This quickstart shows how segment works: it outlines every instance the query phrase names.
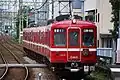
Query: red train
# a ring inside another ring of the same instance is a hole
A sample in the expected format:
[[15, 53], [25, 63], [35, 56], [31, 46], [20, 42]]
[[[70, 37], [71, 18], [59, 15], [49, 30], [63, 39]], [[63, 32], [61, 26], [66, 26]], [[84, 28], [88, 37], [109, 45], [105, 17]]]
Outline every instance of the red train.
[[[80, 70], [81, 69], [85, 71], [89, 71], [95, 68], [94, 67], [94, 66], [97, 60], [96, 49], [96, 48], [97, 28], [96, 28], [95, 24], [90, 22], [77, 20], [78, 19], [75, 19], [71, 20], [66, 20], [58, 22], [55, 22], [50, 25], [38, 27], [28, 28], [24, 28], [23, 32], [23, 36], [24, 50], [26, 51], [30, 51], [35, 52], [35, 53], [40, 55], [48, 60], [53, 67], [58, 68], [76, 69]], [[34, 54], [33, 52], [32, 54]]]

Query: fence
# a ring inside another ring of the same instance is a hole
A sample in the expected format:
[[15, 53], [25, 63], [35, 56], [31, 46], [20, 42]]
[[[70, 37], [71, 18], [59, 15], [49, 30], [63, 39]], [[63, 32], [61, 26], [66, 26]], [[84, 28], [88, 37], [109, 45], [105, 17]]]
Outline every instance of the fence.
[[111, 48], [97, 48], [97, 56], [107, 57], [111, 57], [112, 59], [113, 55], [113, 49]]

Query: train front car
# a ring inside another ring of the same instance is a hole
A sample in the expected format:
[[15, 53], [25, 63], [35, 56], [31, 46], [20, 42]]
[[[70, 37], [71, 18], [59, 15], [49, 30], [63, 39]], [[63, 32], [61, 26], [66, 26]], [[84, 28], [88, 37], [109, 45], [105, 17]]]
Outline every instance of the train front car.
[[92, 23], [84, 21], [76, 20], [68, 20], [64, 21], [58, 22], [52, 25], [51, 30], [52, 37], [51, 38], [51, 62], [55, 67], [60, 68], [71, 69], [69, 70], [75, 69], [80, 70], [89, 71], [94, 69], [94, 64], [95, 66], [97, 56], [96, 55], [96, 38], [97, 34], [96, 30], [96, 26]]

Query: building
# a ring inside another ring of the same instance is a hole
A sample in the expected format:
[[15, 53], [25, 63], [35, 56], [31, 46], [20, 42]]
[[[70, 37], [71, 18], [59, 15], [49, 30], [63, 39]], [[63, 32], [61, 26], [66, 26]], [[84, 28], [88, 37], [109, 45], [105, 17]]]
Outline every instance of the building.
[[98, 47], [106, 48], [110, 48], [113, 46], [112, 43], [113, 45], [112, 41], [112, 37], [110, 33], [109, 34], [109, 30], [113, 28], [113, 24], [111, 23], [111, 19], [112, 15], [111, 14], [112, 10], [111, 5], [109, 2], [109, 0], [85, 0], [84, 3], [85, 18], [87, 20], [89, 20], [95, 22], [95, 23], [97, 27], [97, 36], [98, 34], [97, 41]]
[[109, 30], [113, 28], [113, 24], [111, 22], [111, 16], [112, 18], [111, 11], [112, 13], [111, 4], [110, 5], [109, 0], [72, 0], [72, 2], [71, 4], [71, 0], [48, 0], [48, 3], [45, 4], [43, 8], [41, 8], [39, 12], [40, 12], [38, 16], [39, 16], [40, 19], [38, 20], [39, 24], [41, 20], [42, 24], [44, 20], [45, 21], [49, 19], [54, 19], [58, 16], [61, 15], [70, 14], [72, 13], [74, 15], [78, 15], [83, 17], [83, 19], [91, 21], [95, 23], [97, 27], [97, 36], [98, 34], [97, 40], [98, 44], [97, 42], [99, 48], [112, 48], [113, 44], [112, 46], [112, 37], [110, 33], [109, 34]]

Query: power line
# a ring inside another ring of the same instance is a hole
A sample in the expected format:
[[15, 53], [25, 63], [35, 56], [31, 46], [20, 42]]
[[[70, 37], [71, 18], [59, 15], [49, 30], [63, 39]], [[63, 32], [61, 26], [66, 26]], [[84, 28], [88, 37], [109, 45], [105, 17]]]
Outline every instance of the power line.
[[41, 9], [47, 2], [49, 0], [47, 0], [42, 4], [43, 5], [36, 9], [33, 8], [33, 9], [30, 10], [35, 10], [33, 11]]

